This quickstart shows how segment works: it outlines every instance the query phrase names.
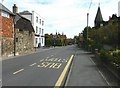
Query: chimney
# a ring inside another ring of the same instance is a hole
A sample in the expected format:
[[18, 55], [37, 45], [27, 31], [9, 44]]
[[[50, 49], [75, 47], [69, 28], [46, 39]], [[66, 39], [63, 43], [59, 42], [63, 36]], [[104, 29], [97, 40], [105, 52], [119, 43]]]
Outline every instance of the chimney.
[[13, 13], [17, 13], [18, 11], [18, 6], [17, 8], [16, 4], [14, 4], [13, 9]]

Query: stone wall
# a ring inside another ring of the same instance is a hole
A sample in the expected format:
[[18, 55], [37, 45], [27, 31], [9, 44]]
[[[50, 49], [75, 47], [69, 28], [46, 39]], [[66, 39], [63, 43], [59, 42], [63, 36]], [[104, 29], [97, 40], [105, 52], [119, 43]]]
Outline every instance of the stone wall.
[[34, 52], [34, 34], [32, 31], [31, 33], [28, 31], [19, 31], [19, 29], [16, 29], [16, 54], [26, 54]]
[[6, 37], [2, 37], [1, 48], [1, 52], [2, 56], [8, 56], [13, 55], [13, 46], [14, 48], [13, 42], [13, 38]]

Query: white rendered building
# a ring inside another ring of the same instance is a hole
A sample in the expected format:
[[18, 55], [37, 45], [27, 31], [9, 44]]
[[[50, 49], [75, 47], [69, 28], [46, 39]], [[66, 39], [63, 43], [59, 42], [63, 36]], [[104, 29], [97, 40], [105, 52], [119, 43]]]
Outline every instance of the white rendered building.
[[45, 44], [44, 31], [44, 18], [42, 18], [39, 14], [34, 11], [33, 10], [31, 14], [29, 11], [23, 11], [25, 12], [20, 12], [20, 16], [21, 15], [26, 18], [30, 20], [33, 26], [35, 33], [34, 46], [35, 47], [41, 47], [42, 45], [42, 48]]
[[118, 3], [118, 16], [120, 16], [120, 0]]

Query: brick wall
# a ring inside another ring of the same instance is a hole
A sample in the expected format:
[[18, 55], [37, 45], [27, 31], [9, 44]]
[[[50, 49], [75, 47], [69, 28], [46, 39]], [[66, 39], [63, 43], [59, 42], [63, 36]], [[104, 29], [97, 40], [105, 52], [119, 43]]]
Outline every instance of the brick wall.
[[4, 56], [12, 55], [13, 53], [13, 17], [11, 14], [9, 18], [1, 16], [0, 15], [1, 23], [2, 23], [0, 28], [1, 30], [0, 34], [1, 38], [1, 55]]
[[14, 26], [13, 21], [13, 16], [10, 15], [10, 18], [4, 17], [2, 17], [2, 36], [4, 37], [8, 37], [13, 38], [13, 24]]

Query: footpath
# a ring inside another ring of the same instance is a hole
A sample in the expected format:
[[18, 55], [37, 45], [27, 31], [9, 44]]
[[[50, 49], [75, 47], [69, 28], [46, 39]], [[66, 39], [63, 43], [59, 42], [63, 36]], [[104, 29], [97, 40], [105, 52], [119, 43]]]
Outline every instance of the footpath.
[[69, 86], [79, 86], [79, 88], [85, 88], [82, 86], [88, 86], [88, 88], [94, 88], [98, 87], [99, 88], [99, 87], [102, 88], [110, 88], [109, 85], [109, 84], [106, 79], [102, 73], [103, 72], [100, 72], [93, 60], [92, 61], [91, 56], [95, 56], [89, 52], [87, 52], [81, 49], [76, 49], [76, 52], [74, 57], [73, 62], [71, 65], [71, 68], [68, 75], [65, 86], [69, 88]]

